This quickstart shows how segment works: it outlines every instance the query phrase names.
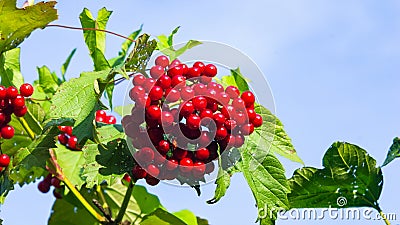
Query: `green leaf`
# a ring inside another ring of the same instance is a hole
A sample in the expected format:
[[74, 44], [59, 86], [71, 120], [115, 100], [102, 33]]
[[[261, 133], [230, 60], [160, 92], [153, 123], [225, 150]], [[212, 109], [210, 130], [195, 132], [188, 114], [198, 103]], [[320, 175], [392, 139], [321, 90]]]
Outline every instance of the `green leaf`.
[[180, 28], [180, 26], [179, 26], [175, 28], [168, 37], [167, 42], [167, 43], [169, 46], [173, 46], [173, 38], [176, 33], [177, 33]]
[[247, 78], [243, 76], [239, 68], [235, 68], [237, 69], [230, 69], [231, 75], [221, 77], [221, 80], [216, 80], [224, 86], [237, 86], [241, 93], [242, 92], [249, 90], [248, 82], [251, 82]]
[[69, 66], [71, 60], [75, 53], [77, 49], [76, 48], [72, 50], [72, 51], [69, 55], [64, 63], [61, 68], [61, 72], [63, 80], [64, 83], [66, 81], [65, 76], [67, 70]]
[[[1, 84], [7, 87], [9, 86], [13, 86], [20, 87], [24, 82], [23, 76], [22, 75], [20, 71], [20, 48], [16, 48], [6, 52], [0, 55], [0, 68]], [[2, 33], [1, 29], [0, 30]], [[1, 32], [0, 35], [1, 37]]]
[[157, 43], [155, 40], [149, 40], [150, 36], [147, 34], [143, 34], [136, 39], [135, 46], [133, 50], [129, 55], [125, 63], [125, 69], [128, 71], [138, 72], [139, 71], [144, 72], [148, 62], [152, 54], [156, 47]]
[[125, 138], [125, 134], [123, 130], [122, 125], [116, 124], [112, 125], [104, 125], [98, 128], [97, 129], [97, 138], [99, 142], [100, 143], [107, 144], [107, 143], [117, 139], [123, 139]]
[[[127, 53], [129, 49], [133, 43], [131, 40], [125, 40], [121, 46], [121, 50], [119, 51], [118, 56], [109, 60], [109, 62], [112, 66], [113, 68], [122, 66], [123, 63], [126, 57]], [[131, 33], [129, 36], [130, 39], [135, 40], [142, 31], [142, 29], [143, 25], [141, 25], [139, 29]]]
[[215, 182], [215, 183], [217, 186], [215, 190], [215, 193], [213, 198], [207, 201], [208, 204], [214, 204], [220, 200], [225, 194], [230, 185], [230, 181], [231, 175], [226, 171], [220, 167], [218, 171], [218, 176], [216, 181]]
[[126, 115], [130, 115], [131, 113], [131, 111], [134, 106], [134, 104], [128, 104], [126, 105], [118, 106], [114, 107], [114, 110], [112, 110], [118, 114], [118, 115], [122, 116], [122, 117]]
[[[105, 46], [106, 34], [107, 33], [93, 30], [85, 30], [83, 31], [85, 42], [87, 45], [94, 64], [94, 67], [96, 71], [104, 70], [110, 68], [110, 66], [104, 55], [105, 55]], [[80, 15], [80, 21], [83, 28], [90, 28], [95, 29], [93, 28], [104, 30], [106, 29], [106, 25], [110, 16], [112, 12], [107, 10], [106, 8], [103, 8], [98, 11], [97, 19], [94, 18], [89, 10], [85, 8]]]
[[[165, 210], [160, 208], [158, 208], [158, 209], [149, 215], [146, 216], [141, 223], [141, 225], [155, 225], [153, 224], [162, 225], [194, 225], [192, 224], [188, 224], [183, 221], [179, 218]], [[197, 220], [195, 224], [196, 225], [197, 225]]]
[[382, 190], [383, 180], [382, 172], [380, 168], [376, 166], [376, 161], [363, 149], [355, 145], [343, 142], [336, 142], [328, 149], [323, 158], [323, 169], [319, 169], [307, 167], [296, 170], [293, 176], [289, 181], [292, 190], [288, 197], [292, 208], [326, 208], [331, 207], [335, 208], [340, 207], [372, 207], [379, 210], [378, 200]]
[[195, 40], [189, 40], [184, 46], [176, 50], [174, 55], [172, 56], [174, 57], [170, 57], [170, 60], [172, 60], [178, 57], [184, 53], [186, 51], [198, 45], [202, 44], [202, 42]]
[[[263, 155], [263, 156], [259, 158], [251, 153], [255, 151], [262, 151], [262, 146], [256, 145], [251, 146], [252, 151], [246, 150], [248, 149], [242, 151], [242, 171], [247, 182], [252, 191], [256, 201], [256, 204], [259, 210], [266, 209], [289, 209], [289, 203], [287, 195], [290, 191], [288, 183], [285, 176], [285, 170], [277, 158], [272, 154]], [[276, 219], [275, 215], [271, 215], [271, 211], [267, 210], [267, 218], [258, 218], [261, 224], [271, 224], [271, 219]]]
[[39, 84], [42, 89], [46, 94], [50, 94], [49, 96], [51, 97], [57, 90], [59, 86], [58, 83], [58, 79], [55, 73], [50, 71], [48, 67], [44, 66], [39, 68], [37, 68], [39, 76]]
[[4, 204], [4, 201], [9, 192], [14, 189], [14, 183], [9, 178], [8, 172], [7, 171], [5, 172], [0, 177], [0, 204]]
[[[147, 192], [146, 188], [135, 184], [126, 212], [122, 221], [127, 220], [134, 223], [131, 224], [142, 224], [142, 217], [153, 212], [158, 208], [162, 207], [159, 200], [157, 196], [154, 195]], [[113, 215], [117, 215], [122, 204], [123, 199], [125, 195], [127, 187], [119, 183], [117, 183], [109, 187], [105, 188], [105, 197], [107, 202], [111, 209]]]
[[400, 138], [396, 137], [393, 140], [393, 144], [391, 146], [389, 150], [386, 158], [382, 166], [382, 167], [388, 164], [396, 158], [400, 157]]
[[85, 146], [83, 150], [84, 154], [85, 162], [84, 169], [82, 175], [85, 179], [89, 188], [93, 187], [94, 185], [103, 183], [104, 180], [110, 185], [114, 184], [116, 180], [122, 178], [125, 173], [130, 172], [135, 164], [131, 153], [124, 139], [116, 140], [108, 142], [106, 146], [99, 144], [89, 144]]
[[0, 3], [0, 53], [1, 53], [14, 48], [18, 46], [24, 39], [30, 35], [32, 31], [38, 28], [43, 28], [49, 23], [57, 19], [57, 11], [54, 7], [56, 3], [55, 1], [45, 2], [40, 2], [32, 6], [29, 6], [24, 9], [16, 9], [16, 0], [2, 0]]
[[[91, 118], [95, 119], [93, 111], [99, 109], [98, 100], [101, 93], [96, 93], [95, 89], [95, 85], [97, 85], [97, 79], [107, 79], [110, 70], [105, 70], [103, 71], [82, 73], [79, 78], [75, 78], [63, 83], [52, 98], [52, 104], [49, 116], [49, 119], [70, 118], [75, 120], [75, 126], [78, 127], [81, 123], [85, 121], [87, 125], [81, 129], [91, 130], [93, 126]], [[74, 129], [74, 133], [79, 131], [79, 129]], [[86, 135], [81, 134], [79, 138]], [[98, 90], [101, 92], [104, 90]]]
[[57, 147], [54, 151], [56, 155], [58, 164], [60, 165], [65, 176], [66, 177], [71, 181], [71, 183], [78, 187], [80, 190], [80, 188], [85, 182], [82, 178], [83, 166], [85, 162], [84, 155], [85, 154], [81, 151], [74, 151], [69, 149], [65, 146], [60, 144], [56, 144]]
[[180, 210], [182, 211], [175, 212], [172, 214], [181, 220], [186, 224], [193, 225], [197, 225], [197, 218], [194, 214], [194, 213], [188, 210]]
[[261, 127], [255, 128], [254, 133], [247, 138], [243, 149], [249, 148], [246, 145], [257, 145], [261, 146], [260, 150], [259, 150], [253, 154], [262, 154], [266, 155], [270, 151], [278, 154], [292, 161], [304, 164], [303, 162], [297, 154], [292, 144], [290, 139], [284, 130], [284, 127], [280, 120], [267, 109], [260, 105], [256, 104], [254, 109], [257, 113], [261, 115], [263, 119], [263, 123]]

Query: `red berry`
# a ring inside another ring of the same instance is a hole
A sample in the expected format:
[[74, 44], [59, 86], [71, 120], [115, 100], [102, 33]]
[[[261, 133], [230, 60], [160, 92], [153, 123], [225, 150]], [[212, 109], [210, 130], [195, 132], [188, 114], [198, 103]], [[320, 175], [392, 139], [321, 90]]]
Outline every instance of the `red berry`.
[[61, 182], [58, 178], [54, 177], [52, 177], [51, 181], [51, 185], [55, 187], [56, 188], [61, 188]]
[[147, 78], [143, 84], [142, 87], [146, 90], [144, 91], [149, 92], [154, 85], [155, 85], [156, 81], [155, 79], [151, 78]]
[[179, 169], [181, 172], [186, 173], [191, 171], [193, 167], [193, 163], [192, 159], [188, 158], [184, 158], [180, 160], [179, 165], [180, 163]]
[[225, 127], [230, 131], [234, 129], [236, 127], [237, 123], [235, 120], [226, 120], [224, 124]]
[[179, 100], [180, 96], [180, 92], [176, 89], [174, 89], [170, 88], [165, 91], [165, 96], [167, 101], [170, 102], [175, 102]]
[[195, 67], [199, 68], [201, 73], [203, 73], [205, 67], [204, 63], [203, 63], [199, 61], [195, 62], [193, 65], [193, 67]]
[[192, 173], [192, 174], [194, 178], [198, 178], [198, 179], [203, 177], [205, 173], [206, 169], [206, 165], [202, 162], [198, 161], [200, 162], [195, 162], [193, 166]]
[[195, 78], [200, 76], [201, 74], [201, 69], [197, 67], [191, 67], [190, 69], [189, 67], [187, 74], [186, 74], [188, 78]]
[[131, 181], [131, 176], [130, 178], [129, 174], [125, 174], [123, 178], [124, 181], [128, 183], [132, 182]]
[[147, 177], [146, 175], [146, 182], [148, 185], [155, 186], [160, 182], [160, 180], [152, 176], [148, 175]]
[[206, 118], [212, 118], [213, 116], [213, 111], [209, 109], [205, 109], [201, 111], [200, 114], [201, 119]]
[[56, 191], [58, 190], [54, 189], [53, 192], [53, 196], [57, 199], [62, 199], [62, 194]]
[[138, 152], [138, 156], [139, 158], [135, 160], [137, 160], [141, 163], [147, 163], [151, 162], [154, 158], [154, 152], [151, 148], [147, 147], [143, 147], [145, 148], [141, 148]]
[[164, 68], [168, 66], [169, 65], [169, 61], [168, 57], [164, 55], [162, 55], [158, 56], [155, 60], [155, 64]]
[[184, 86], [186, 87], [182, 88], [180, 93], [182, 100], [186, 101], [192, 99], [194, 97], [195, 93], [193, 89], [189, 86]]
[[206, 164], [206, 168], [205, 173], [208, 174], [212, 173], [214, 171], [215, 167], [214, 163], [212, 162], [210, 162]]
[[165, 90], [166, 89], [170, 88], [172, 83], [172, 79], [168, 76], [167, 75], [163, 75], [158, 79], [157, 84], [158, 85]]
[[145, 178], [147, 176], [147, 172], [141, 167], [138, 165], [136, 165], [132, 170], [132, 174], [134, 178], [139, 179]]
[[198, 141], [199, 146], [202, 147], [209, 145], [211, 141], [210, 133], [206, 131], [202, 131]]
[[216, 66], [215, 66], [212, 64], [207, 64], [204, 68], [203, 74], [208, 77], [212, 77], [216, 76], [217, 72], [217, 70]]
[[195, 109], [196, 110], [200, 111], [206, 108], [207, 106], [207, 101], [205, 97], [201, 96], [197, 96], [192, 99], [192, 102]]
[[10, 161], [10, 157], [6, 154], [1, 154], [0, 157], [0, 166], [3, 167], [7, 167], [9, 165]]
[[68, 147], [74, 150], [79, 150], [78, 143], [78, 138], [76, 136], [72, 135], [68, 140]]
[[175, 59], [170, 63], [169, 68], [171, 68], [181, 64], [180, 60], [176, 59]]
[[256, 115], [254, 119], [253, 118], [252, 125], [253, 123], [254, 127], [258, 127], [262, 126], [263, 122], [263, 119], [261, 115], [257, 114]]
[[65, 133], [69, 135], [70, 137], [72, 134], [73, 130], [72, 126], [60, 126], [58, 127], [60, 131]]
[[16, 87], [11, 86], [7, 88], [6, 91], [6, 98], [11, 99], [13, 99], [17, 97], [18, 95], [18, 89], [14, 88]]
[[12, 102], [13, 106], [18, 108], [19, 107], [25, 106], [25, 101], [24, 97], [20, 96], [22, 95], [17, 95], [13, 100], [12, 98]]
[[165, 165], [167, 170], [175, 170], [178, 166], [178, 161], [175, 159], [169, 159]]
[[254, 125], [252, 124], [246, 124], [242, 126], [241, 129], [241, 133], [244, 135], [249, 135], [253, 133], [254, 131]]
[[165, 154], [170, 150], [170, 146], [169, 142], [165, 140], [161, 140], [158, 145], [158, 151], [159, 149], [160, 153]]
[[17, 108], [14, 109], [14, 112], [15, 116], [19, 117], [23, 117], [27, 112], [27, 108], [24, 104], [24, 106]]
[[45, 193], [49, 192], [51, 186], [50, 183], [46, 182], [44, 180], [40, 182], [39, 181], [38, 187], [39, 191], [43, 193]]
[[239, 134], [235, 136], [235, 140], [234, 147], [238, 148], [242, 146], [244, 143], [245, 139], [243, 135]]
[[241, 98], [245, 103], [245, 104], [247, 107], [253, 105], [255, 101], [255, 97], [253, 93], [250, 91], [246, 91], [242, 93]]
[[201, 160], [206, 160], [208, 159], [210, 154], [208, 149], [206, 148], [199, 148], [195, 153], [195, 155], [196, 159]]
[[96, 119], [98, 117], [105, 117], [107, 115], [106, 111], [102, 110], [97, 110], [95, 115]]
[[4, 86], [0, 86], [0, 100], [4, 100], [6, 97], [6, 95], [7, 91], [5, 90], [7, 90]]
[[232, 99], [234, 99], [238, 97], [240, 93], [239, 89], [237, 87], [233, 86], [228, 86], [225, 91], [230, 97]]
[[176, 159], [180, 160], [186, 157], [188, 153], [186, 150], [179, 148], [177, 148], [173, 150], [173, 157]]
[[153, 66], [150, 70], [150, 74], [152, 78], [157, 79], [164, 73], [164, 68], [162, 66], [157, 65]]
[[188, 116], [193, 113], [194, 109], [193, 103], [189, 101], [187, 102], [186, 102], [182, 105], [181, 105], [179, 113], [180, 115], [185, 117]]
[[116, 124], [116, 118], [112, 115], [108, 115], [106, 118], [106, 123], [109, 124]]
[[233, 98], [232, 105], [237, 111], [244, 111], [246, 107], [245, 108], [245, 103], [243, 99], [239, 98], [235, 98], [234, 100]]
[[25, 97], [28, 97], [32, 95], [34, 90], [33, 86], [32, 85], [28, 83], [25, 83], [21, 85], [20, 88], [20, 94]]
[[161, 115], [159, 123], [163, 125], [164, 129], [166, 127], [168, 127], [172, 125], [174, 121], [174, 117], [172, 113], [167, 111], [163, 111]]
[[221, 140], [225, 138], [228, 134], [227, 129], [223, 126], [219, 126], [221, 127], [218, 127], [216, 131], [215, 138], [217, 140]]
[[153, 101], [156, 101], [161, 99], [163, 96], [163, 89], [159, 86], [152, 86], [154, 87], [150, 90], [149, 94], [149, 98]]
[[193, 86], [193, 90], [195, 91], [195, 95], [205, 95], [207, 92], [207, 86], [201, 83], [199, 83], [194, 85]]
[[220, 126], [224, 124], [226, 120], [225, 116], [221, 113], [216, 113], [213, 115], [213, 119], [218, 127], [219, 126]]
[[3, 137], [5, 139], [11, 139], [14, 135], [15, 130], [14, 129], [12, 126], [6, 125], [5, 127], [4, 125], [1, 129], [1, 137]]
[[160, 171], [157, 166], [156, 166], [152, 164], [151, 164], [147, 166], [146, 169], [147, 174], [152, 175], [150, 176], [157, 177], [159, 175]]
[[138, 75], [135, 75], [132, 81], [133, 85], [138, 86], [139, 86], [143, 85], [146, 79], [146, 77], [145, 76], [141, 74], [136, 74]]
[[171, 82], [172, 87], [182, 88], [182, 86], [183, 88], [186, 84], [185, 80], [186, 81], [185, 77], [182, 76], [182, 75], [179, 75], [172, 77], [172, 84]]
[[174, 78], [176, 76], [182, 76], [183, 74], [183, 70], [182, 66], [178, 65], [176, 66], [175, 66], [169, 69], [168, 71], [168, 75], [172, 78]]
[[248, 123], [249, 123], [249, 121], [247, 117], [245, 116], [248, 116], [244, 113], [239, 112], [233, 115], [233, 119], [236, 121], [237, 125], [242, 125]]
[[250, 108], [246, 108], [247, 115], [250, 123], [252, 123], [252, 122], [255, 118], [256, 117], [256, 113], [254, 109]]
[[146, 112], [149, 117], [150, 118], [155, 121], [158, 121], [160, 119], [161, 115], [161, 111], [160, 107], [159, 107], [155, 105], [152, 105], [147, 108]]
[[228, 104], [230, 100], [230, 99], [229, 95], [225, 92], [221, 92], [217, 94], [217, 99], [221, 105], [226, 106], [224, 105], [228, 105]]
[[198, 115], [194, 114], [190, 114], [192, 115], [189, 115], [186, 121], [188, 127], [193, 130], [198, 129], [199, 129], [200, 125], [201, 119]]
[[68, 137], [63, 133], [64, 134], [59, 134], [58, 136], [58, 140], [62, 145], [66, 145], [68, 142]]

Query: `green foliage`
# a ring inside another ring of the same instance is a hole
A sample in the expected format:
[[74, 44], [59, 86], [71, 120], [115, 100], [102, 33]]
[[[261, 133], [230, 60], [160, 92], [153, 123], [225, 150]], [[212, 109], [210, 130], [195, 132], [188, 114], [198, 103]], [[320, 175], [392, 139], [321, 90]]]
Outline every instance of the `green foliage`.
[[66, 73], [69, 66], [71, 60], [75, 53], [77, 49], [76, 48], [72, 50], [70, 54], [67, 58], [63, 65], [62, 65], [61, 69], [61, 73], [63, 81], [64, 82], [66, 81], [65, 76]]
[[225, 194], [230, 185], [230, 182], [231, 174], [230, 174], [225, 170], [220, 167], [219, 166], [218, 172], [218, 176], [215, 182], [216, 186], [215, 193], [213, 198], [207, 201], [208, 204], [213, 204], [219, 201]]
[[148, 62], [152, 54], [156, 47], [157, 43], [155, 40], [149, 40], [150, 36], [147, 34], [143, 34], [137, 38], [135, 44], [133, 51], [130, 53], [125, 63], [125, 67], [126, 71], [139, 72], [143, 72], [141, 73], [145, 74], [145, 70]]
[[133, 43], [132, 40], [135, 40], [142, 31], [142, 27], [144, 26], [140, 26], [140, 28], [129, 35], [130, 40], [125, 40], [121, 46], [121, 50], [119, 51], [118, 56], [107, 61], [111, 64], [113, 68], [121, 67], [123, 64], [125, 60], [129, 49]]
[[40, 2], [32, 6], [30, 6], [24, 9], [16, 9], [16, 0], [0, 0], [0, 28], [1, 32], [0, 45], [0, 54], [6, 51], [14, 48], [18, 46], [24, 39], [30, 35], [32, 31], [38, 28], [43, 28], [49, 23], [57, 19], [57, 11], [54, 7], [56, 3], [55, 1], [46, 2]]
[[80, 190], [80, 188], [85, 182], [82, 177], [83, 167], [85, 160], [83, 152], [79, 151], [73, 151], [69, 149], [63, 145], [59, 144], [56, 144], [57, 148], [54, 149], [57, 159], [57, 161], [59, 165], [62, 169], [63, 174], [71, 181], [71, 183], [78, 187]]
[[[94, 64], [95, 71], [99, 71], [109, 69], [110, 65], [105, 57], [105, 47], [106, 33], [98, 31], [92, 30], [85, 30], [83, 31], [85, 42], [89, 50], [91, 56]], [[106, 25], [110, 16], [112, 12], [107, 10], [106, 8], [103, 8], [98, 11], [97, 19], [94, 19], [90, 11], [85, 8], [80, 15], [79, 19], [83, 28], [87, 28], [104, 30], [106, 29]]]
[[178, 31], [180, 27], [176, 27], [168, 37], [164, 35], [161, 35], [157, 36], [158, 40], [157, 45], [158, 50], [162, 51], [161, 52], [169, 57], [171, 61], [175, 59], [181, 55], [188, 50], [198, 45], [203, 44], [199, 41], [195, 40], [190, 40], [182, 47], [178, 49], [175, 49], [173, 45], [173, 38], [174, 36]]
[[248, 82], [250, 82], [248, 79], [243, 76], [239, 68], [235, 68], [237, 69], [230, 69], [231, 75], [227, 76], [223, 76], [220, 81], [221, 84], [226, 87], [232, 85], [238, 87], [241, 93], [242, 92], [249, 90]]
[[[310, 167], [306, 167], [296, 170], [293, 176], [289, 181], [292, 190], [288, 197], [292, 208], [315, 208], [342, 207], [372, 207], [379, 210], [378, 200], [382, 190], [383, 180], [382, 172], [380, 168], [376, 166], [376, 162], [364, 149], [352, 144], [341, 142], [336, 142], [328, 149], [323, 158], [323, 169], [318, 169]], [[338, 202], [338, 198], [345, 198], [347, 203], [343, 204]]]
[[16, 48], [11, 50], [10, 50], [1, 54], [0, 57], [0, 68], [1, 84], [6, 87], [10, 86], [14, 86], [18, 87], [25, 82], [22, 75], [20, 71], [20, 48]]
[[382, 167], [388, 164], [396, 158], [400, 157], [400, 138], [396, 137], [393, 140], [393, 142], [387, 154], [387, 156], [382, 166]]

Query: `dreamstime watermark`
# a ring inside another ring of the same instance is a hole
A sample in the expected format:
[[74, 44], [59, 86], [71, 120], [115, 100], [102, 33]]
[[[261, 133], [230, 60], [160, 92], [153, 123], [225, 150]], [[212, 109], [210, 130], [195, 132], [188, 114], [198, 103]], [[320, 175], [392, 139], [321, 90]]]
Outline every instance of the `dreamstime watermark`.
[[[375, 210], [371, 208], [331, 208], [333, 207], [325, 208], [318, 208], [320, 209], [312, 208], [296, 208], [288, 210], [282, 208], [270, 207], [266, 206], [258, 209], [258, 218], [261, 219], [269, 218], [281, 220], [321, 220], [325, 219], [338, 220], [384, 220], [384, 216], [388, 221], [393, 221], [397, 219], [397, 213], [386, 213], [380, 214]], [[347, 199], [344, 197], [339, 197], [337, 200], [338, 207], [344, 207], [347, 203]]]

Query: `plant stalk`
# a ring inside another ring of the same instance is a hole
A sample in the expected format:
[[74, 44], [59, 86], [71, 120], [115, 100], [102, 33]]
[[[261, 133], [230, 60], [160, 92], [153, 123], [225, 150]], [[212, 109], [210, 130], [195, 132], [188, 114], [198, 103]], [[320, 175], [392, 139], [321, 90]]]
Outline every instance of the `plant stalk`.
[[127, 207], [129, 203], [130, 198], [132, 194], [134, 186], [134, 184], [131, 180], [129, 184], [129, 185], [123, 200], [121, 207], [117, 216], [115, 220], [115, 223], [118, 224], [121, 222], [125, 214]]
[[384, 214], [382, 210], [379, 210], [379, 213], [380, 215], [383, 219], [386, 225], [391, 225], [389, 220], [387, 219], [385, 214]]
[[35, 139], [35, 134], [31, 129], [26, 121], [23, 117], [17, 117], [19, 121], [27, 132], [30, 138], [33, 140]]
[[106, 218], [99, 214], [86, 200], [75, 187], [68, 179], [65, 176], [63, 181], [65, 184], [72, 192], [76, 197], [82, 204], [91, 215], [101, 223], [102, 223], [106, 222]]

